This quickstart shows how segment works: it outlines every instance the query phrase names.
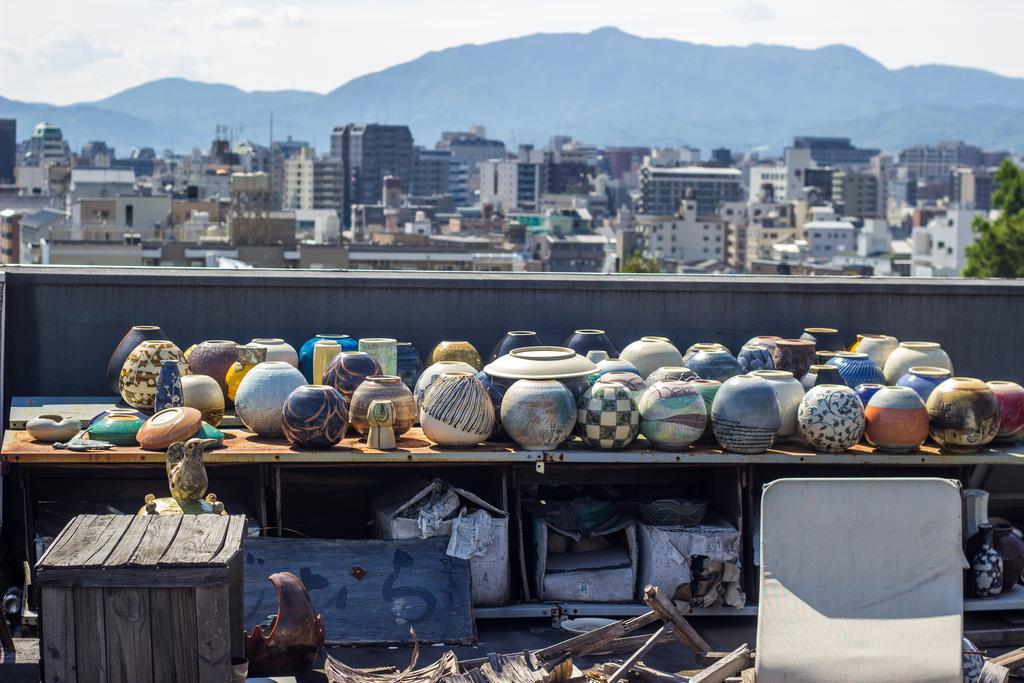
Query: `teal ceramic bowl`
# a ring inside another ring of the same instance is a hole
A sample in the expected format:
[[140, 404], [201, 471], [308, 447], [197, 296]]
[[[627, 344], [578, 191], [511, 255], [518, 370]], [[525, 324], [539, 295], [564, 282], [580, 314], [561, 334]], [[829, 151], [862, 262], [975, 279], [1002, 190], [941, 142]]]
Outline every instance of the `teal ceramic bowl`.
[[136, 435], [144, 421], [137, 416], [134, 411], [111, 411], [109, 414], [92, 423], [88, 430], [89, 438], [93, 440], [104, 441], [120, 446], [126, 446], [137, 445]]

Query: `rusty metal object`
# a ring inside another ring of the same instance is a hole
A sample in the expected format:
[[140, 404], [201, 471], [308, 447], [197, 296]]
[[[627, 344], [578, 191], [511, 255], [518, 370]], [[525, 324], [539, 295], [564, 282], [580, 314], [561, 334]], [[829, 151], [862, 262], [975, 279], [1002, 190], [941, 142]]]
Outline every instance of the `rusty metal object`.
[[315, 661], [324, 641], [325, 633], [321, 614], [316, 611], [306, 588], [299, 578], [287, 571], [271, 575], [268, 579], [275, 587], [278, 597], [278, 612], [271, 623], [266, 634], [260, 624], [244, 634], [245, 657], [249, 660], [249, 676], [295, 676], [309, 669]]

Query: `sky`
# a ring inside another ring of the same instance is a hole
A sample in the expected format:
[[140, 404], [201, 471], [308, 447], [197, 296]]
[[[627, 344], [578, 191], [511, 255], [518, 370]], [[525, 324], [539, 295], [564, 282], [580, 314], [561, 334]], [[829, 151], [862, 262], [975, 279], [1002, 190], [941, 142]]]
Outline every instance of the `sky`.
[[839, 43], [852, 45], [891, 69], [930, 62], [984, 68], [1007, 76], [1024, 77], [1024, 52], [1019, 49], [1019, 31], [1024, 22], [1024, 0], [637, 0], [472, 0], [47, 0], [43, 6], [27, 0], [0, 0], [0, 24], [18, 29], [0, 33], [0, 97], [58, 104], [97, 100], [151, 79], [173, 77], [232, 84], [247, 90], [299, 89], [325, 93], [358, 76], [413, 59], [424, 53], [466, 43], [481, 43], [540, 32], [582, 32], [611, 25], [633, 34], [717, 45], [777, 44], [808, 48]]

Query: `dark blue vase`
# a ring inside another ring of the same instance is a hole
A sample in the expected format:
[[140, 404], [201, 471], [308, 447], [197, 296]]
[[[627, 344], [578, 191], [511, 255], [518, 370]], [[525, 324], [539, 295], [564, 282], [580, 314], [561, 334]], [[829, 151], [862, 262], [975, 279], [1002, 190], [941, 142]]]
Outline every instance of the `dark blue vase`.
[[866, 354], [845, 352], [839, 352], [826, 363], [836, 368], [848, 386], [853, 387], [863, 384], [885, 384], [884, 374]]
[[358, 350], [358, 341], [345, 334], [318, 334], [303, 343], [298, 353], [299, 361], [299, 368], [308, 382], [312, 382], [314, 351], [314, 347], [317, 341], [324, 340], [331, 340], [338, 343], [341, 351], [354, 351]]
[[481, 370], [475, 377], [484, 386], [495, 410], [495, 421], [489, 441], [507, 442], [512, 440], [505, 431], [500, 418], [500, 410], [503, 399], [508, 388], [518, 380], [494, 377]]
[[177, 360], [170, 359], [162, 361], [160, 371], [157, 379], [154, 409], [155, 413], [171, 407], [179, 407], [184, 405], [180, 366]]
[[495, 347], [490, 357], [490, 361], [494, 361], [499, 357], [505, 355], [514, 349], [542, 345], [536, 333], [532, 331], [517, 330], [517, 331], [508, 331]]
[[602, 350], [608, 353], [609, 358], [619, 358], [619, 351], [614, 344], [603, 330], [591, 329], [576, 330], [564, 343], [563, 346], [573, 349], [578, 354], [585, 357], [590, 350]]
[[423, 364], [416, 348], [409, 342], [398, 342], [396, 347], [397, 369], [397, 374], [412, 391], [423, 369]]

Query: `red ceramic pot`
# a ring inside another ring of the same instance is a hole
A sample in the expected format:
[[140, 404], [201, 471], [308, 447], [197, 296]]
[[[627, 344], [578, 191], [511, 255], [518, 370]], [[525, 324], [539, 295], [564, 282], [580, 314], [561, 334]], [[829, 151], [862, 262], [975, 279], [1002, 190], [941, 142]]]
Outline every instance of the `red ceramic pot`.
[[1000, 407], [1000, 424], [998, 432], [994, 440], [1000, 442], [1014, 442], [1024, 438], [1024, 387], [1014, 382], [993, 380], [986, 383], [995, 395]]

